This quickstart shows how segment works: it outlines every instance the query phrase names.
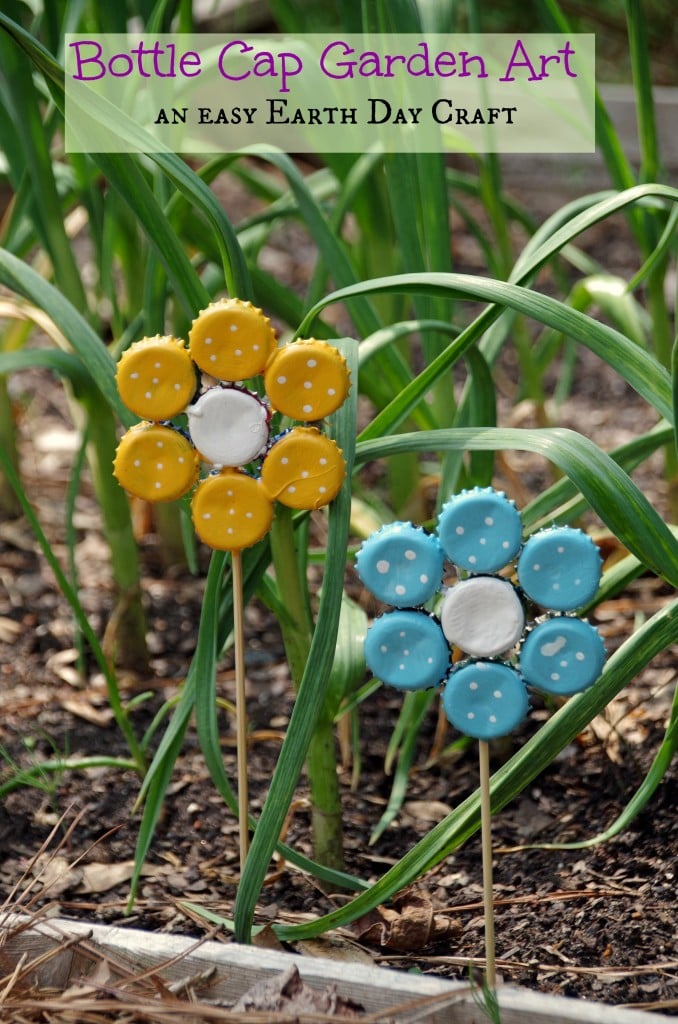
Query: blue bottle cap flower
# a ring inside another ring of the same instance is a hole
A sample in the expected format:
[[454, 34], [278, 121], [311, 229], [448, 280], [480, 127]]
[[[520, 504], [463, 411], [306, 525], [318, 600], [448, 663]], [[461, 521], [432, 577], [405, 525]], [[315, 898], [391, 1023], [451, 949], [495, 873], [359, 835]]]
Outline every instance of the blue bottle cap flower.
[[442, 507], [438, 523], [438, 535], [448, 558], [458, 566], [471, 572], [481, 573], [498, 571], [514, 558], [520, 549], [522, 534], [522, 527], [520, 515], [514, 504], [506, 495], [491, 488], [476, 488], [456, 494]]
[[362, 582], [379, 600], [397, 607], [410, 607], [423, 604], [436, 593], [442, 582], [444, 559], [444, 553], [436, 537], [409, 523], [394, 522], [374, 533], [364, 542], [356, 558], [356, 568]]
[[438, 623], [432, 616], [420, 610], [393, 610], [376, 619], [369, 629], [365, 643], [365, 657], [369, 670], [384, 682], [402, 690], [421, 690], [436, 686], [443, 680], [450, 666], [450, 651]]
[[555, 527], [535, 534], [525, 544], [518, 561], [518, 579], [522, 588], [531, 599], [547, 608], [559, 611], [572, 610], [583, 605], [596, 594], [601, 574], [601, 558], [597, 547], [590, 537], [578, 529], [567, 527]]
[[[361, 580], [379, 599], [399, 608], [379, 617], [368, 630], [365, 645], [366, 664], [375, 677], [402, 690], [425, 689], [444, 682], [443, 707], [448, 720], [463, 733], [483, 741], [505, 735], [518, 726], [529, 710], [527, 685], [564, 697], [585, 689], [597, 680], [605, 661], [604, 645], [594, 626], [571, 615], [560, 614], [580, 607], [596, 595], [601, 573], [601, 559], [595, 543], [580, 530], [568, 527], [547, 528], [532, 536], [521, 549], [521, 518], [512, 500], [490, 488], [476, 488], [451, 497], [440, 512], [436, 537], [409, 523], [396, 522], [379, 530], [365, 541], [356, 559]], [[444, 593], [437, 619], [418, 607], [439, 589], [446, 555], [461, 570], [458, 581]], [[533, 627], [525, 639], [527, 598], [553, 613]], [[495, 575], [517, 556], [518, 582]], [[451, 647], [459, 649], [468, 659], [456, 667], [450, 667]]]
[[521, 671], [526, 682], [548, 693], [565, 696], [580, 692], [595, 682], [602, 670], [605, 660], [605, 647], [598, 632], [589, 622], [569, 616], [556, 616], [540, 623], [528, 634], [522, 647], [520, 657]]
[[465, 664], [451, 673], [446, 683], [442, 698], [444, 711], [449, 721], [461, 732], [474, 738], [487, 741], [508, 734], [523, 720], [529, 709], [528, 697], [524, 684], [515, 670], [503, 663], [478, 661]]

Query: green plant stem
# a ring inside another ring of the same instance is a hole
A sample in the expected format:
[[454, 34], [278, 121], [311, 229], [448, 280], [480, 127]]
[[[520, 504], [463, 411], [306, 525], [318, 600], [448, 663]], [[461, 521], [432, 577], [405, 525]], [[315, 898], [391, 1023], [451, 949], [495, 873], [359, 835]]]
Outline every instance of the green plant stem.
[[[626, 0], [626, 13], [631, 60], [632, 64], [641, 157], [640, 181], [657, 181], [661, 171], [646, 20], [646, 16], [641, 0]], [[652, 343], [656, 357], [663, 366], [670, 368], [673, 338], [671, 334], [670, 321], [664, 288], [668, 261], [666, 257], [653, 267], [647, 278], [647, 305], [652, 325]], [[660, 232], [661, 223], [654, 211], [645, 211], [642, 220], [644, 236], [641, 244], [646, 258], [655, 250]], [[665, 477], [670, 482], [674, 481], [678, 468], [674, 446], [667, 446], [665, 453]], [[676, 495], [672, 492], [671, 517], [675, 522], [678, 502]]]
[[[55, 279], [62, 293], [81, 311], [87, 310], [86, 296], [71, 244], [65, 230], [63, 213], [57, 189], [49, 146], [49, 136], [43, 125], [38, 94], [33, 81], [31, 63], [3, 32], [0, 36], [0, 62], [2, 83], [17, 137], [15, 144], [21, 152], [22, 159], [15, 162], [15, 166], [21, 168], [21, 178], [25, 174], [30, 182], [35, 224], [53, 266]], [[19, 4], [14, 2], [3, 5], [6, 13], [9, 5], [11, 14], [20, 14]]]
[[337, 758], [334, 722], [323, 716], [316, 726], [308, 749], [306, 765], [311, 795], [311, 812], [314, 858], [323, 865], [337, 871], [343, 871], [345, 867], [343, 848], [343, 824], [337, 772]]
[[87, 456], [93, 480], [93, 485], [102, 511], [104, 532], [111, 552], [111, 565], [116, 588], [117, 604], [109, 623], [106, 640], [112, 647], [113, 658], [116, 664], [142, 672], [148, 667], [148, 652], [146, 642], [146, 619], [141, 598], [140, 571], [138, 551], [133, 532], [128, 499], [112, 474], [112, 465], [117, 443], [115, 420], [112, 412], [98, 391], [93, 388], [78, 396], [78, 402], [72, 402], [74, 416], [81, 418], [83, 408], [86, 414], [88, 438]]
[[646, 14], [642, 0], [626, 0], [626, 15], [633, 81], [636, 97], [636, 107], [638, 130], [642, 161], [640, 172], [640, 181], [658, 181], [660, 161], [654, 103], [652, 91], [652, 81], [649, 46], [646, 21]]
[[166, 503], [158, 503], [154, 508], [154, 520], [159, 539], [159, 555], [162, 563], [165, 568], [180, 566], [184, 568], [189, 567], [184, 539], [181, 507], [178, 502], [168, 502]]
[[271, 548], [279, 595], [287, 614], [280, 622], [286, 654], [294, 687], [297, 691], [308, 659], [313, 631], [313, 622], [305, 575], [300, 568], [292, 510], [279, 505], [270, 535]]
[[[0, 444], [6, 453], [17, 474], [19, 470], [19, 464], [16, 440], [16, 434], [11, 401], [8, 391], [6, 377], [0, 377]], [[0, 511], [6, 518], [15, 518], [20, 514], [21, 508], [14, 491], [4, 473], [0, 472]]]
[[[503, 196], [503, 192], [500, 163], [496, 154], [491, 153], [486, 155], [481, 164], [480, 175], [480, 196], [491, 222], [494, 236], [495, 244], [492, 248], [494, 268], [493, 275], [502, 279], [509, 279], [514, 261], [514, 255], [506, 206]], [[544, 396], [543, 379], [535, 360], [532, 341], [523, 318], [515, 318], [512, 327], [513, 341], [520, 367], [521, 388], [525, 396], [536, 402], [543, 417]]]
[[670, 370], [673, 339], [670, 326], [670, 319], [664, 290], [667, 271], [667, 260], [663, 260], [660, 264], [654, 267], [648, 276], [647, 285], [647, 305], [652, 325], [652, 341], [655, 355], [662, 366]]
[[[636, 102], [638, 132], [641, 154], [640, 180], [644, 182], [658, 180], [662, 171], [653, 94], [652, 72], [645, 10], [641, 0], [626, 0], [626, 16]], [[672, 338], [664, 288], [666, 279], [667, 261], [663, 258], [647, 277], [647, 304], [651, 319], [654, 351], [661, 364], [669, 369], [671, 361]], [[674, 522], [678, 517], [678, 459], [674, 445], [668, 445], [665, 450], [664, 475], [669, 484], [669, 518]], [[659, 235], [656, 215], [645, 212], [641, 222], [644, 230], [643, 249], [646, 258], [655, 249]]]
[[[241, 877], [234, 908], [237, 942], [249, 942], [252, 919], [273, 851], [284, 824], [312, 737], [327, 699], [327, 689], [336, 655], [349, 534], [351, 504], [350, 487], [354, 461], [358, 397], [354, 386], [347, 399], [330, 420], [331, 435], [342, 450], [346, 465], [346, 478], [341, 490], [327, 510], [327, 532], [325, 569], [316, 622], [309, 657], [267, 796], [252, 842], [245, 870]], [[346, 359], [352, 380], [357, 380], [357, 343], [349, 339], [339, 339], [337, 346]]]
[[[664, 288], [666, 276], [666, 263], [664, 259], [660, 265], [654, 268], [647, 281], [647, 306], [651, 317], [654, 352], [659, 362], [671, 372], [674, 339], [671, 335], [671, 329]], [[664, 476], [668, 484], [668, 519], [672, 522], [678, 521], [678, 448], [671, 442], [664, 448]]]
[[[313, 633], [313, 621], [306, 578], [305, 562], [299, 558], [292, 510], [279, 506], [270, 536], [272, 553], [280, 599], [287, 614], [279, 620], [286, 653], [295, 690], [298, 691], [308, 659]], [[320, 863], [337, 870], [343, 870], [343, 832], [339, 786], [337, 777], [333, 717], [321, 716], [309, 746], [306, 764], [311, 796], [314, 858]]]

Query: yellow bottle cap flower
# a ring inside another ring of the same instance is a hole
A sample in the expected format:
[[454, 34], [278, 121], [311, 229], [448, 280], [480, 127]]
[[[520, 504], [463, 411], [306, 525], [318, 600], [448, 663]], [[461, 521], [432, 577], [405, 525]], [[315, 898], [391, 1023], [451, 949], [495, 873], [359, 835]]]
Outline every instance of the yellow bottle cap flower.
[[207, 390], [188, 410], [188, 424], [191, 437], [196, 447], [205, 459], [217, 466], [243, 466], [255, 459], [267, 445], [269, 434], [269, 412], [256, 396], [240, 387], [222, 387], [216, 386]]
[[276, 346], [275, 334], [267, 317], [256, 307], [250, 303], [235, 298], [220, 300], [209, 305], [193, 322], [189, 337], [190, 353], [195, 362], [202, 370], [219, 379], [233, 382], [243, 380], [262, 373], [269, 356]]
[[273, 517], [273, 508], [270, 498], [259, 481], [236, 469], [225, 469], [204, 479], [197, 488], [192, 500], [192, 515], [195, 528], [199, 538], [214, 549], [226, 551], [237, 551], [250, 546], [262, 539], [270, 528]]
[[329, 504], [337, 495], [345, 478], [346, 468], [342, 453], [335, 442], [312, 427], [295, 427], [274, 444], [262, 464], [262, 482], [270, 496], [288, 507], [307, 510], [316, 509]]
[[118, 364], [116, 378], [119, 394], [125, 405], [133, 412], [144, 419], [158, 421], [169, 419], [183, 411], [197, 390], [197, 375], [189, 354], [182, 342], [170, 336], [157, 336], [138, 341], [125, 351]]
[[[347, 472], [341, 449], [314, 426], [296, 426], [272, 444], [270, 440], [270, 405], [282, 414], [307, 424], [324, 419], [341, 406], [350, 391], [350, 377], [345, 359], [335, 347], [316, 339], [300, 340], [279, 349], [269, 319], [252, 303], [233, 298], [212, 302], [193, 322], [187, 347], [173, 336], [145, 338], [131, 346], [120, 360], [116, 378], [122, 402], [144, 420], [123, 436], [114, 461], [114, 474], [127, 491], [149, 502], [170, 501], [193, 490], [192, 513], [195, 530], [200, 539], [217, 550], [238, 551], [259, 542], [271, 528], [276, 499], [289, 508], [308, 511], [328, 505], [339, 493]], [[238, 383], [263, 374], [269, 401], [265, 401]], [[162, 421], [185, 411], [188, 421], [186, 435]], [[198, 395], [201, 370], [218, 381]], [[199, 482], [201, 460], [212, 464], [216, 472]], [[261, 479], [252, 478], [242, 467], [261, 462]]]
[[338, 409], [347, 397], [350, 387], [350, 378], [345, 359], [338, 350], [325, 342], [313, 339], [296, 341], [276, 350], [266, 366], [265, 375], [266, 391], [274, 408], [292, 418], [304, 421], [313, 421], [322, 419]]
[[140, 423], [128, 430], [119, 444], [114, 461], [114, 474], [123, 488], [137, 497], [154, 502], [171, 501], [187, 493], [198, 479], [199, 459], [191, 443], [177, 430], [158, 424]]

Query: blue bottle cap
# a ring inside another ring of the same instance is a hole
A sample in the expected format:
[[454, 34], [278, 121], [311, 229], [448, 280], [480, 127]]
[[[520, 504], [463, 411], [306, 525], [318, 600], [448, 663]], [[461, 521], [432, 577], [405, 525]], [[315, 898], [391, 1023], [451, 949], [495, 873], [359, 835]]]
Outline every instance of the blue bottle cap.
[[524, 684], [516, 671], [504, 663], [479, 661], [465, 664], [451, 673], [445, 685], [442, 701], [445, 713], [451, 724], [461, 732], [479, 740], [489, 740], [505, 735], [513, 730], [526, 716], [529, 709], [528, 697]]
[[520, 664], [522, 675], [527, 683], [551, 694], [567, 696], [580, 692], [594, 683], [602, 670], [605, 660], [605, 648], [598, 631], [588, 622], [569, 616], [556, 616], [540, 623], [529, 633], [521, 649]]
[[444, 553], [436, 537], [409, 523], [394, 522], [373, 533], [363, 544], [356, 557], [356, 568], [362, 582], [379, 600], [397, 607], [413, 607], [423, 604], [437, 592], [442, 582], [444, 559]]
[[384, 682], [401, 690], [421, 690], [437, 686], [444, 678], [450, 665], [450, 651], [439, 625], [433, 617], [420, 610], [393, 610], [376, 619], [368, 631], [364, 647], [367, 666], [373, 674]]
[[561, 611], [571, 610], [582, 606], [595, 595], [600, 581], [601, 571], [601, 558], [597, 547], [591, 538], [579, 529], [567, 527], [556, 527], [535, 533], [525, 544], [518, 561], [518, 580], [525, 593], [533, 600], [546, 608]]
[[514, 558], [520, 548], [522, 536], [522, 521], [514, 503], [503, 493], [490, 488], [477, 488], [454, 495], [443, 507], [438, 519], [438, 535], [448, 558], [458, 566], [471, 572], [483, 573], [498, 571]]

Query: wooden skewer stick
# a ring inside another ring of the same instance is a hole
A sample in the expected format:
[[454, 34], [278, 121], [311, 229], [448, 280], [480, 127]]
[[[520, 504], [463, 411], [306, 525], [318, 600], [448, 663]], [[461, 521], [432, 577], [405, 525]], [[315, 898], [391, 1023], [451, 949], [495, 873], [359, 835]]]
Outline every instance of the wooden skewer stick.
[[492, 846], [491, 822], [489, 743], [479, 739], [480, 794], [481, 798], [481, 828], [484, 908], [486, 959], [486, 982], [488, 989], [496, 989], [496, 972], [493, 893]]
[[240, 849], [240, 872], [243, 872], [249, 848], [248, 807], [248, 782], [247, 729], [245, 655], [242, 557], [240, 550], [232, 552], [232, 570], [236, 695], [236, 727], [238, 802]]

